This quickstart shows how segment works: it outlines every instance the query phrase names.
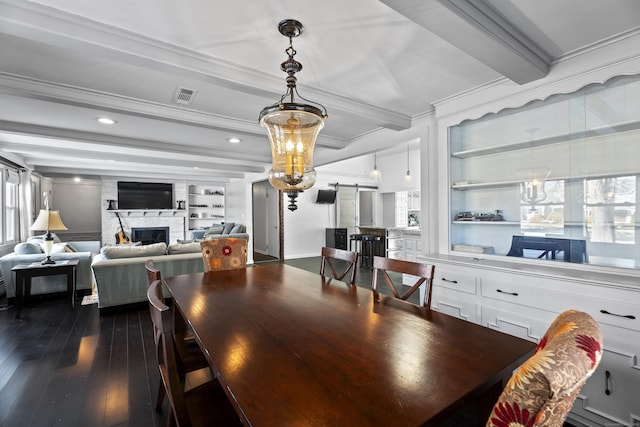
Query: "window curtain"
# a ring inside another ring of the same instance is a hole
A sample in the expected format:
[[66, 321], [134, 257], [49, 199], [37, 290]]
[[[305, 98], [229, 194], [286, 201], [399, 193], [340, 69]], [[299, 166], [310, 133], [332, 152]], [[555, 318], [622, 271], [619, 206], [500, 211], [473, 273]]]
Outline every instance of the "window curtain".
[[33, 220], [33, 211], [31, 179], [31, 170], [22, 169], [16, 174], [18, 179], [18, 198], [19, 232], [18, 236], [20, 241], [24, 241], [28, 238], [30, 230], [29, 229]]

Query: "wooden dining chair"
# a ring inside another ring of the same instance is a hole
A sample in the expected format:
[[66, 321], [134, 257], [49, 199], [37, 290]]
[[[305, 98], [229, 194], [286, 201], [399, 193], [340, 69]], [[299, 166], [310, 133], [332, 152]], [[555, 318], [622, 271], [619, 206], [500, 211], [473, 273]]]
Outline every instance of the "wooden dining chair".
[[560, 314], [550, 326], [538, 345], [533, 355], [514, 372], [494, 407], [485, 427], [494, 427], [516, 425], [543, 427], [562, 426], [566, 417], [582, 387], [598, 366], [602, 355], [603, 338], [598, 324], [589, 314], [573, 310], [569, 310]]
[[[358, 255], [357, 252], [327, 247], [322, 247], [321, 254], [321, 260], [320, 275], [325, 275], [325, 265], [328, 264], [332, 272], [335, 279], [339, 280], [343, 280], [347, 273], [351, 272], [348, 283], [355, 286]], [[332, 260], [338, 260], [346, 262], [346, 264], [342, 273], [338, 273]]]
[[247, 239], [241, 238], [220, 238], [218, 239], [204, 240], [200, 242], [204, 265], [205, 272], [212, 271], [225, 270], [241, 268], [245, 268], [247, 263], [247, 249], [248, 243]]
[[185, 390], [185, 380], [181, 377], [178, 363], [179, 359], [178, 350], [179, 340], [175, 340], [173, 326], [173, 316], [169, 307], [165, 304], [162, 293], [162, 282], [156, 279], [148, 288], [147, 295], [151, 318], [155, 328], [160, 331], [159, 338], [160, 344], [158, 357], [160, 376], [168, 397], [169, 403], [168, 425], [173, 421], [178, 427], [191, 426], [207, 426], [216, 425], [231, 426], [242, 425], [218, 380], [214, 379], [191, 389]]
[[[176, 348], [178, 353], [177, 362], [179, 369], [180, 377], [184, 378], [188, 372], [192, 372], [209, 367], [207, 360], [197, 344], [195, 338], [180, 313], [173, 309], [172, 314], [173, 333], [176, 340]], [[161, 271], [156, 268], [152, 259], [144, 261], [150, 287], [156, 281], [160, 282], [160, 285], [156, 291], [159, 297], [165, 303], [162, 287], [162, 282]], [[155, 409], [161, 411], [166, 391], [162, 380], [160, 380], [158, 389]], [[156, 353], [161, 357], [160, 346], [160, 330], [154, 325], [154, 339], [156, 347]]]
[[[423, 299], [418, 305], [431, 309], [431, 304], [432, 290], [435, 265], [412, 262], [408, 261], [375, 256], [373, 262], [373, 272], [372, 287], [374, 294], [375, 301], [379, 301], [379, 285], [378, 276], [381, 274], [394, 297], [403, 300], [407, 300], [422, 285], [426, 283], [426, 287]], [[416, 282], [405, 292], [401, 296], [393, 281], [387, 272], [390, 271], [417, 276]]]

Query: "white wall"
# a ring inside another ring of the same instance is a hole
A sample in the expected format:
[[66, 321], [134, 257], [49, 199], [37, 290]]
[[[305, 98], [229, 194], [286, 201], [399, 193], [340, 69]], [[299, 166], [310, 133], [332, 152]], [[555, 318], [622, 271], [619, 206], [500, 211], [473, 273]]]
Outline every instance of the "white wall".
[[[284, 259], [319, 256], [321, 249], [325, 244], [325, 229], [336, 227], [336, 219], [335, 204], [328, 205], [315, 203], [318, 189], [329, 189], [335, 188], [328, 185], [337, 183], [345, 185], [376, 185], [368, 175], [373, 165], [373, 155], [369, 156], [363, 156], [317, 167], [317, 178], [315, 186], [300, 194], [297, 199], [298, 210], [292, 212], [285, 208], [289, 199], [285, 195], [284, 232], [285, 237], [284, 244]], [[375, 220], [381, 223], [381, 215]], [[378, 166], [380, 166], [380, 157], [378, 157]]]

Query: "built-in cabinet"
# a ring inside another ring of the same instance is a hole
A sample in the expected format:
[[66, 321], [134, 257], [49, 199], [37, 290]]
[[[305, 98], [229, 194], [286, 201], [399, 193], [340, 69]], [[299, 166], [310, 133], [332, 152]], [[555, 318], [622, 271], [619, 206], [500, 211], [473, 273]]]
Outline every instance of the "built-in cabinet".
[[[640, 178], [640, 75], [630, 75], [628, 62], [625, 72], [615, 73], [617, 65], [596, 72], [577, 75], [554, 84], [545, 83], [510, 96], [486, 90], [438, 105], [438, 143], [429, 148], [437, 157], [437, 184], [429, 183], [430, 194], [437, 193], [438, 205], [428, 212], [439, 217], [435, 224], [426, 224], [430, 240], [424, 241], [426, 254], [417, 256], [417, 261], [436, 265], [431, 308], [450, 315], [535, 342], [539, 341], [552, 321], [565, 309], [585, 310], [599, 322], [605, 340], [601, 364], [583, 388], [567, 419], [575, 426], [640, 426], [640, 291], [640, 221], [638, 217]], [[584, 256], [563, 256], [562, 252], [575, 247], [583, 248]]]
[[591, 85], [575, 93], [555, 96], [518, 108], [504, 110], [477, 120], [468, 120], [449, 128], [450, 236], [451, 250], [548, 259], [559, 258], [552, 242], [545, 247], [527, 247], [525, 251], [511, 251], [513, 236], [535, 236], [539, 238], [566, 239], [585, 247], [586, 256], [580, 260], [588, 264], [637, 268], [640, 264], [638, 207], [640, 176], [640, 105], [635, 101], [640, 95], [640, 77], [614, 78], [604, 84]]
[[599, 367], [583, 388], [568, 418], [577, 425], [600, 426], [634, 426], [640, 423], [640, 395], [637, 391], [640, 383], [640, 366], [637, 358], [640, 353], [640, 291], [637, 276], [630, 274], [589, 272], [581, 270], [568, 270], [544, 265], [528, 266], [524, 270], [522, 264], [499, 260], [475, 259], [451, 255], [418, 256], [419, 261], [436, 265], [432, 301], [432, 309], [531, 341], [538, 342], [558, 314], [569, 309], [585, 311], [598, 321], [604, 336], [603, 356]]
[[224, 187], [201, 185], [190, 185], [188, 188], [188, 213], [189, 229], [200, 229], [209, 227], [213, 223], [223, 222], [225, 218], [225, 198]]

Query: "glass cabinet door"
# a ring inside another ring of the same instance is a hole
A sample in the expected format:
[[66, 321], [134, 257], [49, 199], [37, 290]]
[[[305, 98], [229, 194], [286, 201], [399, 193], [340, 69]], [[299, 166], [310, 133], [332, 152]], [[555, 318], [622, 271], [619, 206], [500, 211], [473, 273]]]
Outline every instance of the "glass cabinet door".
[[535, 101], [521, 108], [505, 110], [449, 128], [450, 178], [450, 204], [451, 212], [450, 239], [452, 251], [484, 253], [542, 259], [560, 262], [575, 262], [633, 268], [640, 266], [636, 206], [638, 202], [637, 188], [640, 175], [640, 102], [640, 76], [625, 76], [610, 80], [605, 84], [590, 85], [573, 94], [557, 95], [542, 101]]

